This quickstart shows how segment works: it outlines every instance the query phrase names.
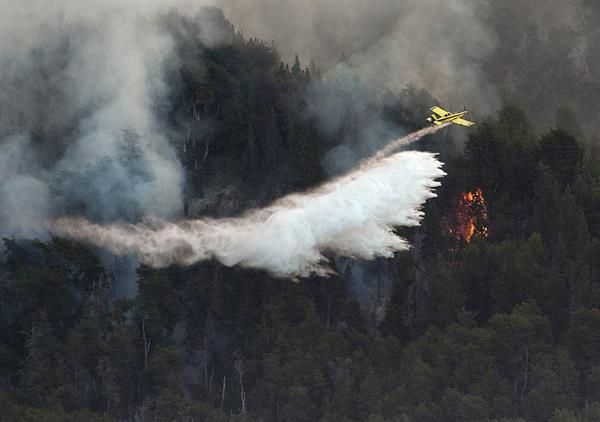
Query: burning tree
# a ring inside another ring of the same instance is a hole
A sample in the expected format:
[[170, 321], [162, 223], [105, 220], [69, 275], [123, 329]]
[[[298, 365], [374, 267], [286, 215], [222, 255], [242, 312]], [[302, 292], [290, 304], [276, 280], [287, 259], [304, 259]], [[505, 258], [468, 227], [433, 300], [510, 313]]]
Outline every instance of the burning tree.
[[471, 238], [476, 235], [487, 237], [488, 233], [488, 217], [487, 208], [482, 190], [477, 188], [472, 191], [461, 193], [458, 199], [448, 225], [448, 233], [458, 241], [470, 242]]

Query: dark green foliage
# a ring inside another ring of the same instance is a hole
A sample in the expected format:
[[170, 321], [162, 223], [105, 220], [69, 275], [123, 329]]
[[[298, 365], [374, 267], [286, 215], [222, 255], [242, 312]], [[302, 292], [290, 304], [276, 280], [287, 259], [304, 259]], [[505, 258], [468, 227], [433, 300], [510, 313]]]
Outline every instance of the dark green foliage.
[[548, 167], [558, 180], [562, 187], [568, 184], [572, 185], [575, 180], [576, 172], [583, 156], [582, 148], [572, 136], [561, 130], [554, 130], [542, 137], [540, 143], [540, 148], [541, 162], [548, 166]]
[[[182, 160], [187, 171], [187, 190], [190, 197], [203, 196], [207, 187], [220, 187], [231, 191], [245, 203], [267, 203], [284, 193], [309, 187], [322, 180], [319, 145], [315, 129], [302, 119], [304, 108], [301, 92], [311, 79], [309, 69], [303, 69], [297, 59], [291, 69], [279, 61], [279, 57], [273, 46], [257, 39], [246, 39], [223, 23], [224, 29], [230, 32], [231, 43], [207, 49], [198, 42], [199, 23], [184, 17], [172, 15], [165, 19], [168, 25], [176, 25], [178, 37], [178, 55], [183, 64], [180, 69], [171, 69], [171, 77], [176, 82], [172, 102], [171, 119], [186, 136], [176, 141], [182, 143]], [[216, 213], [230, 213], [243, 211], [244, 205], [225, 206], [217, 203], [213, 207]]]
[[483, 121], [481, 128], [470, 136], [465, 148], [466, 182], [463, 190], [469, 190], [477, 186], [483, 190], [488, 200], [488, 208], [491, 220], [489, 224], [493, 227], [492, 236], [496, 239], [503, 239], [517, 236], [524, 231], [529, 235], [531, 228], [531, 216], [534, 206], [531, 193], [534, 188], [537, 147], [527, 119], [523, 111], [513, 106], [507, 106], [501, 110], [498, 120]]
[[420, 129], [423, 125], [423, 117], [432, 113], [429, 110], [433, 104], [440, 103], [430, 95], [425, 89], [421, 89], [411, 84], [402, 90], [399, 94], [395, 95], [391, 92], [387, 92], [384, 96], [383, 101], [385, 106], [384, 111], [384, 116], [389, 120], [397, 124], [413, 130]]

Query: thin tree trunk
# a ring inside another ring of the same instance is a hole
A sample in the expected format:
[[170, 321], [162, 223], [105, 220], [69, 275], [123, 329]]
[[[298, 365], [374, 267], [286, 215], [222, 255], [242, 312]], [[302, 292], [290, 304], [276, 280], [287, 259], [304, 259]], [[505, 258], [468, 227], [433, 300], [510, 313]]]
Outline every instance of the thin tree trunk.
[[224, 406], [225, 395], [226, 383], [226, 375], [224, 375], [223, 379], [222, 388], [221, 405], [221, 410], [223, 410]]
[[382, 260], [378, 260], [377, 282], [377, 305], [381, 305], [381, 280], [382, 274], [381, 276], [382, 268], [381, 270]]
[[521, 401], [524, 397], [528, 382], [529, 361], [529, 357], [528, 348], [526, 348], [525, 351], [525, 357], [524, 368], [525, 366], [523, 386], [521, 393]]
[[147, 341], [147, 339], [145, 329], [145, 319], [143, 319], [142, 322], [142, 327], [144, 346], [144, 370], [148, 369], [147, 368], [147, 363], [151, 342]]
[[332, 290], [331, 285], [329, 291], [329, 296], [327, 310], [327, 328], [331, 327], [330, 326], [330, 318], [332, 302], [333, 288]]
[[208, 398], [210, 402], [212, 388], [214, 371], [214, 363], [212, 366], [211, 372], [208, 389]]
[[205, 148], [201, 165], [204, 166], [205, 163], [208, 157], [210, 150], [210, 138], [207, 136], [205, 139]]
[[208, 365], [208, 362], [205, 362], [204, 367], [204, 383], [205, 391], [208, 391], [208, 373], [207, 369]]
[[246, 398], [243, 383], [243, 364], [241, 360], [238, 360], [236, 364], [236, 369], [238, 370], [240, 385], [240, 393], [242, 409], [242, 413], [246, 413]]

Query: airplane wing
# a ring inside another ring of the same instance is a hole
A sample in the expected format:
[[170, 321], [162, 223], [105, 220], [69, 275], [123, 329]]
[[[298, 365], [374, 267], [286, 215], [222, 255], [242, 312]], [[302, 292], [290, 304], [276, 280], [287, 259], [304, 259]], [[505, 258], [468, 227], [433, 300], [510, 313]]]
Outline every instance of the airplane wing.
[[451, 121], [454, 123], [468, 127], [472, 126], [474, 123], [472, 122], [462, 118], [459, 118]]
[[434, 113], [440, 117], [443, 117], [449, 114], [451, 114], [450, 113], [443, 109], [437, 106], [435, 106], [430, 109], [433, 113]]

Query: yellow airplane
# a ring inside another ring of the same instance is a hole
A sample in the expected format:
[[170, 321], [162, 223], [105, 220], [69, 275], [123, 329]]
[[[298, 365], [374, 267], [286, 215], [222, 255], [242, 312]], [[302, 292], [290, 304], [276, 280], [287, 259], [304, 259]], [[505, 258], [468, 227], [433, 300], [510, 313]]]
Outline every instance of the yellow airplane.
[[457, 113], [450, 113], [438, 106], [435, 106], [430, 109], [433, 113], [432, 112], [431, 116], [426, 120], [436, 125], [438, 125], [449, 122], [469, 127], [475, 123], [462, 118], [469, 111], [465, 110]]

